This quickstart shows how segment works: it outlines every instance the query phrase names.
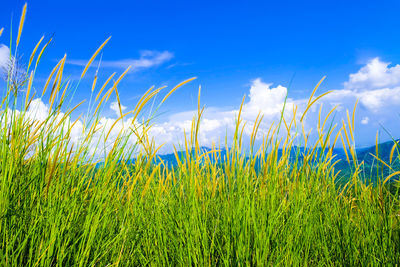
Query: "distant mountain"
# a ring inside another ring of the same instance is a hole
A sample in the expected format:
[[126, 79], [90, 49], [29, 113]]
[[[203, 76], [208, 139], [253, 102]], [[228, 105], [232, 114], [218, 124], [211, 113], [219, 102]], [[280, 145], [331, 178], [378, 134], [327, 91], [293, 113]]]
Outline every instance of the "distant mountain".
[[[367, 147], [356, 149], [357, 159], [359, 163], [364, 162], [363, 168], [361, 171], [361, 175], [365, 177], [363, 178], [368, 181], [370, 177], [376, 179], [377, 175], [383, 178], [387, 176], [393, 172], [389, 167], [377, 160], [374, 156], [376, 156], [376, 146]], [[394, 142], [392, 141], [385, 142], [378, 144], [378, 157], [383, 161], [389, 165], [392, 169], [396, 171], [400, 170], [400, 159], [399, 155], [400, 147], [400, 139], [396, 140], [398, 147], [394, 151], [392, 159], [392, 163], [390, 163], [390, 156], [391, 152]], [[336, 170], [340, 170], [344, 176], [348, 176], [351, 172], [351, 164], [348, 163], [345, 154], [341, 156], [342, 161], [336, 165]]]
[[[368, 181], [370, 177], [377, 177], [377, 172], [379, 172], [380, 176], [385, 177], [393, 172], [388, 167], [376, 160], [374, 156], [376, 153], [376, 146], [369, 146], [371, 147], [357, 148], [356, 151], [357, 158], [359, 163], [364, 162], [363, 168], [361, 171], [361, 177]], [[335, 166], [335, 170], [340, 172], [340, 177], [348, 177], [352, 172], [353, 165], [351, 156], [348, 150], [348, 154], [351, 160], [350, 165], [347, 161], [346, 154], [342, 148], [334, 148], [333, 153], [335, 156], [336, 154], [335, 161], [341, 159]], [[378, 148], [379, 158], [388, 164], [389, 164], [391, 150], [393, 146], [393, 141], [389, 141], [378, 144]], [[299, 156], [298, 160], [302, 160], [307, 151], [304, 147], [293, 146], [291, 149], [291, 160], [295, 160], [297, 153]], [[172, 153], [170, 154], [158, 155], [169, 167], [177, 166], [176, 154]], [[400, 143], [398, 149], [395, 149], [393, 156], [392, 168], [397, 171], [400, 170], [400, 159], [399, 155], [400, 147]], [[179, 158], [182, 159], [186, 158], [186, 151], [178, 151], [177, 153]], [[226, 159], [226, 150], [222, 148], [221, 155], [221, 160]], [[201, 147], [202, 153], [211, 151], [211, 148], [205, 147]], [[323, 156], [324, 152], [320, 149], [315, 153]], [[278, 158], [280, 158], [282, 154], [282, 150], [278, 149]], [[190, 152], [194, 155], [194, 149]], [[397, 140], [399, 144], [400, 139]]]

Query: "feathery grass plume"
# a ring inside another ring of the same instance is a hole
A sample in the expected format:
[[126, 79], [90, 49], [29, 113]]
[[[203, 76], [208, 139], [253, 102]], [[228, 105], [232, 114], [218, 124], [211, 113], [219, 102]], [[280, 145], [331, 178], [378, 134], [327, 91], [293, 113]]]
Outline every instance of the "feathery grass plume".
[[115, 87], [115, 91], [117, 99], [118, 106], [120, 114], [121, 117], [123, 115], [122, 110], [120, 99], [117, 87]]
[[30, 57], [27, 69], [27, 71], [29, 71], [31, 64], [36, 53], [38, 48], [39, 48], [40, 45], [44, 38], [44, 37], [43, 35], [36, 45], [33, 50]]
[[87, 71], [88, 69], [91, 65], [93, 61], [96, 57], [98, 54], [108, 42], [111, 38], [111, 36], [105, 40], [95, 52], [89, 60], [84, 69], [82, 73], [80, 78], [82, 79]]
[[[57, 69], [58, 69], [58, 74], [61, 71], [60, 66], [61, 65], [62, 65], [65, 59], [66, 58], [62, 58], [53, 69], [47, 79], [42, 92], [42, 97], [43, 97], [47, 90], [48, 86], [54, 75]], [[58, 76], [57, 74], [56, 77]]]
[[130, 70], [131, 66], [129, 66], [120, 76], [117, 80], [117, 81], [114, 82], [112, 89], [109, 93], [107, 97], [106, 96], [106, 101], [107, 103], [108, 99], [113, 91], [117, 88], [117, 86], [123, 78], [128, 72]]
[[92, 85], [92, 94], [94, 90], [97, 83], [99, 69], [100, 69], [101, 62], [102, 58], [102, 54], [101, 54], [97, 69], [96, 70], [94, 79]]
[[101, 94], [104, 89], [110, 81], [114, 76], [116, 73], [115, 71], [113, 74], [109, 76], [109, 77], [103, 85], [96, 96], [95, 101], [97, 101]]
[[389, 156], [390, 162], [389, 160], [390, 164], [392, 164], [394, 152], [397, 147], [397, 145], [396, 141], [395, 141], [391, 149], [390, 154], [390, 158]]
[[384, 181], [382, 183], [383, 185], [387, 183], [391, 178], [397, 175], [400, 175], [400, 171], [397, 171], [393, 173], [386, 177]]
[[255, 142], [258, 130], [264, 116], [263, 114], [260, 118], [261, 112], [262, 111], [260, 111], [257, 116], [253, 126], [252, 132], [250, 138], [250, 146], [251, 152], [250, 150], [250, 155], [252, 155], [254, 147], [254, 142]]
[[44, 52], [50, 43], [51, 43], [52, 39], [51, 37], [46, 44], [42, 47], [41, 51], [40, 51], [35, 64], [35, 72], [36, 70], [38, 65]]
[[[300, 122], [302, 122], [304, 117], [311, 106], [319, 99], [324, 96], [324, 94], [318, 97], [312, 101], [312, 99], [316, 91], [319, 87], [323, 81], [326, 77], [325, 75], [318, 83], [315, 87], [311, 94], [307, 103], [307, 105], [305, 111], [304, 111], [302, 116], [300, 120]], [[326, 94], [330, 92], [325, 93]]]
[[52, 108], [53, 105], [56, 97], [61, 88], [62, 79], [64, 67], [66, 59], [66, 53], [63, 58], [62, 60], [61, 58], [61, 63], [56, 75], [52, 88], [50, 95], [49, 102], [50, 106], [49, 108], [49, 112], [51, 112]]
[[27, 4], [26, 2], [23, 8], [21, 16], [19, 25], [17, 38], [16, 42], [16, 46], [18, 47], [20, 40], [20, 39], [22, 32], [25, 20], [26, 13], [27, 9]]
[[138, 102], [134, 110], [133, 109], [134, 116], [132, 120], [132, 123], [136, 121], [136, 120], [143, 108], [147, 103], [149, 101], [156, 95], [165, 87], [160, 87], [162, 88], [159, 88], [150, 93], [150, 92], [151, 91], [145, 92], [150, 94], [146, 95], [147, 94], [143, 95], [147, 97], [145, 97], [143, 98], [142, 96], [141, 101]]
[[368, 153], [378, 161], [380, 162], [391, 170], [394, 171], [392, 167], [380, 158], [377, 156], [371, 153]]
[[31, 71], [31, 73], [29, 77], [27, 91], [26, 90], [25, 106], [24, 110], [28, 110], [28, 101], [30, 93], [32, 87], [33, 77], [33, 71]]
[[123, 120], [123, 118], [132, 113], [133, 113], [133, 111], [129, 111], [131, 112], [128, 112], [122, 115], [116, 120], [114, 122], [111, 126], [105, 138], [105, 142], [107, 140], [112, 130], [115, 126], [120, 120]]
[[174, 92], [182, 86], [187, 83], [189, 83], [189, 82], [194, 80], [198, 78], [197, 77], [193, 77], [193, 78], [188, 79], [180, 83], [173, 88], [162, 100], [159, 105], [160, 105], [166, 101], [173, 92]]

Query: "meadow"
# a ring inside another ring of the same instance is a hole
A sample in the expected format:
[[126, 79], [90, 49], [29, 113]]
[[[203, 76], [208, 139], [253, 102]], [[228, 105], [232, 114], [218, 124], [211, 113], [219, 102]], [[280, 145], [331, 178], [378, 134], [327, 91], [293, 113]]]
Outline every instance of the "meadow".
[[[93, 143], [105, 142], [110, 136], [111, 129], [102, 129], [99, 125], [101, 111], [110, 96], [115, 95], [119, 100], [118, 85], [128, 70], [119, 76], [111, 77], [102, 85], [97, 85], [97, 76], [93, 81], [90, 114], [73, 121], [69, 118], [83, 103], [70, 107], [68, 98], [75, 89], [64, 77], [65, 57], [57, 63], [41, 92], [35, 92], [32, 88], [37, 67], [49, 43], [41, 38], [22, 70], [16, 68], [13, 59], [7, 74], [7, 82], [0, 108], [0, 265], [5, 266], [178, 266], [359, 265], [397, 265], [400, 261], [400, 213], [398, 183], [399, 142], [394, 140], [390, 147], [389, 160], [379, 158], [379, 145], [374, 156], [376, 166], [370, 177], [375, 183], [367, 183], [361, 176], [361, 170], [365, 168], [364, 162], [357, 159], [354, 143], [354, 122], [356, 104], [341, 126], [335, 126], [330, 123], [334, 109], [316, 123], [319, 139], [312, 143], [304, 129], [304, 119], [308, 111], [325, 93], [315, 97], [319, 82], [310, 96], [307, 109], [287, 122], [284, 116], [264, 134], [261, 147], [254, 146], [262, 116], [257, 117], [248, 151], [244, 151], [242, 135], [244, 124], [239, 110], [234, 138], [206, 151], [199, 145], [198, 137], [203, 109], [200, 104], [200, 89], [197, 115], [193, 119], [191, 132], [186, 134], [183, 153], [175, 150], [177, 166], [167, 166], [158, 156], [154, 138], [148, 134], [153, 122], [143, 119], [142, 111], [162, 89], [150, 88], [142, 97], [133, 110], [122, 114], [111, 127], [129, 117], [133, 118], [128, 132], [122, 130], [103, 158], [94, 158], [92, 151]], [[26, 115], [36, 94], [49, 98], [50, 111], [46, 119], [39, 120]], [[80, 142], [71, 143], [71, 132], [79, 120], [86, 121]], [[21, 18], [11, 57], [17, 54], [27, 9], [25, 5]], [[333, 152], [338, 142], [344, 147], [346, 161], [338, 163]], [[348, 164], [350, 170], [346, 175], [346, 182], [337, 183], [342, 174], [335, 169], [336, 164]], [[81, 79], [108, 41], [107, 39], [95, 52], [82, 72]], [[172, 88], [160, 102], [161, 105], [176, 89], [194, 79], [189, 79]], [[304, 149], [291, 149], [300, 137]], [[282, 131], [290, 133], [295, 128], [299, 135], [288, 134], [283, 138], [279, 135]], [[103, 139], [94, 139], [100, 132]], [[128, 141], [135, 137], [134, 146]]]

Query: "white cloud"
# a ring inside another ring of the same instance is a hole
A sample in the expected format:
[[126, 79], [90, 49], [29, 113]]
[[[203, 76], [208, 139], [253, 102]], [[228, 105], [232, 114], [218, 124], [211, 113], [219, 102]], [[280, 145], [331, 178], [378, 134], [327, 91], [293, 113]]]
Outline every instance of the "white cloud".
[[[346, 118], [346, 109], [352, 110], [355, 102], [359, 98], [360, 104], [356, 114], [356, 132], [357, 144], [361, 145], [373, 142], [380, 122], [396, 136], [400, 134], [400, 119], [397, 115], [400, 109], [400, 86], [397, 82], [397, 66], [389, 68], [387, 63], [382, 63], [378, 59], [374, 59], [356, 73], [350, 75], [343, 89], [336, 90], [319, 101], [323, 108], [322, 116], [326, 115], [327, 111], [335, 105], [339, 106], [335, 119], [337, 123]], [[278, 123], [279, 121], [287, 92], [287, 88], [280, 85], [275, 87], [268, 83], [264, 82], [259, 78], [252, 81], [248, 97], [243, 105], [242, 116], [247, 123], [243, 133], [244, 145], [247, 146], [255, 120], [260, 111], [264, 118], [259, 130], [258, 141], [266, 134], [272, 122]], [[200, 145], [210, 147], [213, 143], [225, 145], [225, 135], [230, 143], [235, 129], [235, 123], [239, 110], [209, 107], [204, 112], [200, 126], [199, 137]], [[172, 153], [172, 144], [184, 146], [184, 131], [189, 138], [193, 118], [198, 110], [189, 110], [189, 111], [173, 114], [163, 121], [154, 123], [149, 132], [150, 137], [154, 138], [157, 146], [166, 143], [159, 153]], [[129, 134], [129, 126], [138, 124], [128, 117], [118, 122], [110, 132], [109, 138], [104, 142], [104, 138], [117, 119], [102, 117], [98, 124], [98, 128], [103, 129], [95, 133], [92, 141], [89, 145], [91, 152], [97, 154], [100, 158], [104, 151], [109, 151], [118, 135], [122, 131]], [[42, 120], [47, 117], [49, 107], [39, 99], [34, 99], [28, 112], [28, 117]], [[284, 116], [290, 122], [294, 105], [298, 107], [297, 116], [301, 116], [305, 109], [308, 98], [300, 99], [287, 98]], [[318, 119], [318, 103], [314, 108], [309, 110], [305, 118], [306, 131], [313, 128], [315, 133], [316, 126]], [[78, 144], [85, 135], [85, 125], [81, 119], [75, 125], [71, 132], [71, 141]], [[382, 77], [371, 69], [379, 69], [379, 72], [390, 76], [391, 83], [380, 81], [377, 77]], [[118, 102], [112, 102], [110, 108], [119, 116]], [[137, 140], [132, 134], [129, 138], [129, 145], [133, 146]], [[285, 127], [281, 127], [281, 135], [286, 135]], [[364, 81], [372, 81], [372, 85]], [[384, 84], [382, 88], [377, 86]], [[122, 106], [123, 111], [127, 108]], [[381, 68], [384, 64], [385, 68]]]
[[[287, 88], [280, 85], [274, 88], [270, 88], [272, 84], [263, 83], [259, 77], [252, 82], [250, 89], [249, 100], [244, 106], [244, 112], [252, 117], [257, 115], [260, 111], [266, 116], [279, 114], [282, 110], [284, 101], [287, 93]], [[293, 102], [290, 98], [288, 102]]]
[[[36, 123], [33, 127], [40, 127], [40, 131], [47, 131], [60, 123], [63, 118], [63, 122], [58, 128], [51, 131], [54, 136], [61, 134], [65, 135], [66, 133], [65, 128], [61, 132], [62, 127], [69, 127], [74, 123], [69, 134], [70, 141], [69, 146], [73, 144], [76, 149], [80, 144], [89, 148], [89, 155], [94, 155], [96, 159], [103, 159], [104, 153], [108, 153], [113, 146], [116, 139], [120, 137], [120, 133], [127, 136], [128, 143], [126, 147], [130, 147], [136, 144], [136, 136], [133, 135], [129, 127], [133, 126], [137, 128], [138, 124], [133, 122], [131, 118], [118, 121], [115, 125], [116, 119], [101, 117], [97, 124], [97, 130], [89, 141], [84, 140], [86, 137], [90, 128], [88, 125], [85, 125], [84, 120], [80, 119], [75, 122], [69, 117], [64, 118], [65, 114], [61, 112], [54, 116], [49, 116], [49, 105], [45, 103], [39, 98], [32, 100], [32, 101], [25, 115], [25, 118], [33, 122], [43, 122], [47, 120], [47, 123], [42, 124]], [[16, 114], [20, 114], [20, 112], [16, 110]], [[107, 140], [105, 138], [108, 133], [109, 133]], [[12, 116], [10, 112], [9, 119]], [[112, 124], [114, 127], [111, 130]]]
[[364, 124], [365, 125], [369, 123], [369, 117], [363, 117], [362, 121], [361, 119], [361, 124]]
[[[110, 107], [111, 111], [112, 109], [118, 117], [121, 116], [118, 103], [117, 101], [113, 101], [115, 102], [111, 102]], [[121, 103], [121, 109], [123, 113], [124, 111], [124, 109], [125, 111], [127, 107], [122, 105]]]
[[8, 47], [2, 44], [0, 46], [0, 73], [7, 69], [9, 67], [10, 61], [10, 51]]
[[336, 103], [350, 107], [348, 102], [356, 103], [355, 102], [358, 98], [364, 109], [376, 114], [388, 113], [391, 107], [398, 106], [400, 105], [400, 65], [396, 65], [392, 67], [388, 67], [390, 63], [380, 61], [380, 58], [375, 58], [370, 61], [356, 73], [349, 75], [349, 80], [344, 83], [344, 89], [336, 90], [324, 99], [332, 103]]
[[[140, 52], [140, 59], [124, 59], [112, 61], [104, 61], [104, 60], [100, 62], [100, 67], [120, 68], [125, 69], [131, 66], [131, 71], [138, 71], [144, 69], [158, 66], [170, 60], [174, 57], [173, 53], [166, 51], [162, 52], [158, 51], [145, 50]], [[88, 60], [67, 60], [67, 64], [79, 66], [86, 66]], [[90, 67], [96, 67], [99, 65], [99, 61], [94, 61]]]
[[365, 91], [357, 94], [360, 99], [361, 104], [362, 104], [367, 108], [373, 112], [377, 113], [378, 112], [383, 112], [387, 111], [389, 107], [395, 106], [399, 106], [400, 102], [400, 87], [393, 88], [386, 88], [373, 90], [369, 91]]
[[368, 62], [366, 66], [362, 67], [358, 72], [354, 74], [350, 74], [349, 81], [344, 83], [344, 88], [352, 90], [364, 90], [379, 89], [389, 87], [400, 86], [400, 65], [389, 67], [390, 62], [383, 62], [378, 58], [374, 58]]
[[[259, 78], [252, 81], [248, 97], [243, 106], [242, 111], [242, 117], [247, 123], [243, 133], [244, 145], [246, 146], [250, 137], [255, 120], [259, 112], [264, 116], [260, 129], [258, 137], [260, 139], [263, 133], [266, 133], [271, 123], [280, 119], [287, 91], [287, 88], [280, 85], [274, 87], [270, 84], [265, 83]], [[235, 129], [239, 109], [226, 109], [213, 107], [205, 108], [201, 121], [199, 133], [199, 141], [201, 145], [210, 147], [214, 143], [224, 145], [226, 135], [229, 143], [232, 140]], [[171, 152], [172, 144], [178, 144], [183, 145], [184, 136], [183, 133], [190, 134], [193, 117], [197, 114], [197, 110], [192, 110], [171, 115], [166, 121], [154, 125], [150, 132], [151, 135], [155, 137], [156, 144], [166, 143], [165, 147], [160, 151], [163, 153]], [[290, 118], [293, 106], [295, 103], [293, 99], [288, 98], [285, 113], [285, 118]], [[281, 134], [286, 134], [282, 128]], [[298, 103], [303, 105], [303, 102]]]
[[49, 115], [49, 106], [43, 102], [42, 101], [40, 98], [39, 98], [32, 100], [32, 101], [27, 112], [27, 117], [34, 120], [44, 121]]

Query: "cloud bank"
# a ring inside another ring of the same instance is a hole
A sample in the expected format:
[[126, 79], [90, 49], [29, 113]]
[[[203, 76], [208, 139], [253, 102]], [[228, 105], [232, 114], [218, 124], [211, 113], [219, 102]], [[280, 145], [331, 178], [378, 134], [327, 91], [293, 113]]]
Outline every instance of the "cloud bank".
[[[346, 121], [346, 110], [351, 112], [358, 99], [359, 103], [356, 113], [355, 129], [356, 146], [373, 145], [377, 130], [383, 131], [382, 125], [396, 138], [400, 138], [400, 65], [391, 66], [391, 62], [383, 62], [379, 58], [375, 58], [370, 61], [357, 72], [349, 75], [349, 80], [343, 83], [343, 88], [335, 90], [321, 99], [317, 103], [306, 115], [305, 122], [307, 129], [315, 130], [318, 119], [319, 105], [323, 106], [322, 118], [332, 107], [338, 106], [333, 123], [341, 124], [342, 119]], [[247, 100], [243, 105], [242, 115], [248, 126], [244, 129], [244, 136], [245, 142], [249, 140], [255, 120], [259, 112], [264, 116], [258, 136], [259, 141], [273, 122], [278, 124], [287, 92], [287, 88], [281, 85], [274, 86], [270, 83], [264, 83], [260, 77], [252, 81]], [[228, 110], [217, 107], [210, 107], [205, 109], [200, 131], [200, 141], [202, 145], [209, 146], [214, 142], [224, 144], [225, 135], [228, 135], [228, 141], [234, 133], [235, 119], [238, 113], [238, 109]], [[183, 131], [190, 131], [191, 122], [196, 110], [171, 115], [165, 122], [156, 124], [152, 131], [160, 143], [182, 143]], [[288, 122], [292, 118], [294, 104], [298, 107], [297, 116], [301, 116], [305, 109], [308, 98], [300, 99], [287, 98], [284, 115]], [[382, 139], [389, 139], [388, 135], [382, 133]], [[286, 135], [285, 128], [281, 133]]]
[[[383, 62], [379, 58], [375, 58], [370, 61], [357, 72], [349, 75], [349, 79], [343, 83], [343, 88], [334, 91], [323, 98], [305, 115], [305, 125], [308, 130], [315, 130], [318, 119], [318, 112], [321, 104], [323, 108], [322, 117], [334, 106], [338, 106], [333, 123], [340, 124], [342, 119], [346, 120], [346, 110], [352, 110], [356, 100], [360, 100], [356, 115], [355, 128], [356, 146], [370, 145], [374, 142], [376, 132], [382, 125], [396, 137], [400, 137], [400, 118], [399, 114], [400, 108], [400, 65], [392, 65], [388, 62]], [[272, 123], [278, 124], [287, 94], [287, 87], [263, 82], [261, 78], [257, 78], [252, 81], [242, 109], [242, 119], [248, 123], [243, 132], [244, 145], [248, 143], [256, 117], [259, 113], [264, 116], [257, 138], [256, 144], [260, 142]], [[210, 146], [214, 143], [224, 146], [225, 138], [232, 139], [235, 128], [235, 124], [239, 109], [229, 109], [218, 107], [207, 107], [204, 111], [200, 128], [199, 137], [200, 145]], [[166, 144], [159, 153], [171, 153], [173, 148], [172, 144], [183, 145], [184, 132], [190, 133], [192, 121], [198, 110], [190, 110], [184, 112], [173, 114], [162, 121], [154, 123], [148, 134], [155, 139], [156, 145]], [[102, 144], [96, 153], [103, 153], [112, 146], [112, 142], [118, 135], [121, 130], [129, 131], [129, 125], [138, 124], [128, 117], [123, 120], [118, 121], [110, 134], [108, 140], [104, 144], [104, 135], [100, 133], [93, 139]], [[288, 122], [292, 118], [294, 106], [298, 107], [296, 116], [300, 117], [306, 108], [308, 98], [293, 99], [288, 96], [285, 108], [284, 117]], [[28, 116], [40, 120], [46, 119], [48, 112], [48, 106], [40, 99], [34, 99]], [[85, 129], [83, 121], [77, 121], [71, 134], [71, 141], [78, 142], [85, 134]], [[99, 123], [99, 127], [104, 127], [106, 133], [115, 122], [116, 118], [102, 117]], [[120, 111], [117, 102], [112, 102], [109, 108], [119, 117]], [[137, 141], [132, 135], [129, 140], [131, 146]], [[285, 127], [282, 127], [281, 134], [286, 136]], [[122, 105], [123, 112], [127, 108]]]

